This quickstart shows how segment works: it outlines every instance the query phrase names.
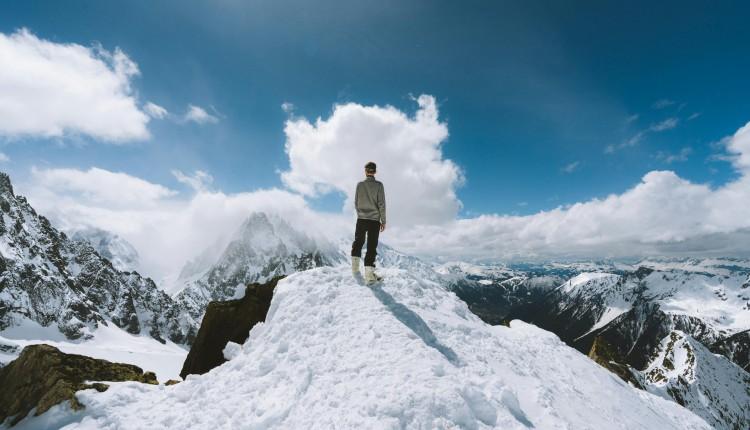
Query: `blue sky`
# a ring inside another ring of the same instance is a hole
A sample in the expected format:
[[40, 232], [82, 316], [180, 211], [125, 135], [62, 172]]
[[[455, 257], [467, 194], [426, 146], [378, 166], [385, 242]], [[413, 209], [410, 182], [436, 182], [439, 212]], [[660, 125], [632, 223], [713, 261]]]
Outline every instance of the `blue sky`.
[[[127, 172], [151, 181], [177, 186], [169, 170], [206, 170], [214, 176], [216, 186], [229, 192], [281, 185], [277, 172], [288, 167], [284, 144], [282, 102], [293, 102], [296, 114], [312, 119], [329, 114], [334, 103], [389, 104], [411, 113], [416, 108], [409, 95], [433, 94], [450, 133], [442, 152], [462, 168], [467, 180], [458, 190], [464, 217], [484, 213], [528, 213], [626, 190], [652, 169], [669, 169], [692, 181], [721, 185], [734, 175], [727, 163], [708, 160], [717, 149], [710, 144], [733, 132], [748, 120], [750, 88], [748, 83], [750, 27], [742, 19], [750, 11], [738, 4], [697, 2], [631, 5], [591, 2], [526, 5], [495, 2], [271, 2], [139, 2], [125, 4], [106, 2], [34, 2], [5, 4], [0, 15], [0, 31], [8, 34], [23, 26], [41, 38], [61, 43], [100, 44], [106, 49], [120, 48], [140, 67], [141, 75], [132, 81], [140, 98], [179, 112], [189, 103], [214, 108], [220, 122], [210, 127], [151, 121], [151, 140], [127, 145], [98, 145], [90, 139], [26, 139], [34, 141], [5, 143], [2, 150], [14, 161], [10, 169], [23, 176], [31, 165], [102, 168]], [[679, 120], [673, 129], [649, 133], [636, 145], [605, 153], [607, 145], [620, 145], [640, 132], [671, 117]], [[330, 210], [340, 207], [340, 195], [313, 204]], [[657, 110], [654, 106], [660, 99], [673, 102]], [[683, 151], [685, 160], [667, 160]], [[565, 166], [576, 166], [569, 174]]]
[[0, 96], [0, 166], [38, 210], [62, 228], [98, 227], [115, 232], [134, 244], [155, 276], [176, 271], [188, 259], [227, 235], [253, 210], [274, 211], [313, 232], [336, 238], [351, 235], [353, 189], [366, 160], [379, 162], [379, 178], [386, 183], [390, 225], [382, 240], [407, 252], [444, 259], [618, 258], [657, 255], [750, 256], [750, 80], [750, 27], [745, 23], [750, 7], [740, 2], [671, 2], [628, 4], [617, 2], [291, 2], [285, 1], [101, 2], [13, 2], [0, 7]]

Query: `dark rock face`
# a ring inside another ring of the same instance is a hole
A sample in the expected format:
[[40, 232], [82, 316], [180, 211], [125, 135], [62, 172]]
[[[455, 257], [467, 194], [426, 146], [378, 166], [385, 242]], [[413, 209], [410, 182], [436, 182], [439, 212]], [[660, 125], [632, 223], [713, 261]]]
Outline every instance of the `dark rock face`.
[[451, 285], [452, 291], [469, 306], [470, 310], [488, 324], [495, 325], [507, 323], [511, 314], [517, 309], [525, 307], [542, 300], [551, 286], [537, 284], [528, 279], [511, 278], [504, 280], [498, 280], [497, 284], [487, 285], [480, 284], [471, 279], [462, 280]]
[[746, 330], [735, 334], [725, 339], [719, 340], [709, 347], [711, 352], [723, 355], [746, 371], [750, 372], [750, 330]]
[[203, 374], [220, 365], [226, 361], [223, 355], [223, 350], [229, 341], [241, 344], [247, 340], [250, 329], [259, 322], [265, 321], [271, 302], [276, 284], [283, 277], [277, 277], [266, 283], [262, 284], [254, 283], [246, 287], [245, 295], [242, 299], [226, 301], [215, 301], [209, 303], [196, 338], [186, 359], [180, 374], [183, 379], [189, 374]]
[[13, 194], [8, 176], [0, 173], [0, 241], [3, 245], [3, 253], [0, 262], [0, 330], [17, 325], [26, 318], [44, 326], [54, 325], [71, 340], [83, 337], [86, 328], [93, 329], [110, 321], [130, 333], [139, 334], [144, 331], [158, 340], [170, 339], [177, 343], [189, 343], [195, 335], [197, 325], [194, 319], [151, 280], [135, 272], [118, 271], [108, 259], [101, 256], [89, 243], [72, 240], [63, 233], [54, 228], [46, 218], [36, 213], [24, 197]]
[[636, 376], [634, 375], [629, 366], [622, 364], [624, 360], [617, 350], [610, 345], [607, 341], [600, 337], [596, 337], [588, 353], [588, 357], [618, 376], [625, 381], [630, 383], [636, 387], [643, 389], [643, 387]]
[[40, 344], [25, 347], [18, 358], [0, 370], [0, 424], [9, 418], [10, 426], [17, 424], [35, 407], [35, 415], [40, 415], [59, 402], [68, 401], [74, 410], [81, 410], [84, 406], [76, 399], [75, 392], [79, 390], [93, 388], [99, 391], [105, 391], [109, 386], [101, 383], [87, 384], [86, 381], [136, 381], [151, 384], [158, 384], [154, 373], [145, 371], [134, 365], [116, 363], [74, 354], [66, 354], [51, 346]]

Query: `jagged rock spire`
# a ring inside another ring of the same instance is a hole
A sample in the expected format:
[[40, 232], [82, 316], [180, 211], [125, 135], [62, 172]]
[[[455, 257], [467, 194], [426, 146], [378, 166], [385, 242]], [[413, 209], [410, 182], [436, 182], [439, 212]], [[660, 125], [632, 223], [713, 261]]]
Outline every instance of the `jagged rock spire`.
[[14, 195], [13, 189], [12, 186], [9, 176], [5, 173], [4, 172], [0, 172], [0, 194], [10, 193], [8, 194], [13, 195]]

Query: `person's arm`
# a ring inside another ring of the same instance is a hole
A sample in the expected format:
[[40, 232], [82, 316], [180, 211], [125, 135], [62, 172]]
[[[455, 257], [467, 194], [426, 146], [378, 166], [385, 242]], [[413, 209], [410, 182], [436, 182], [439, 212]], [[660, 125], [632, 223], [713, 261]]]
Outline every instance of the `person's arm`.
[[355, 193], [354, 204], [355, 208], [355, 212], [357, 212], [358, 208], [358, 203], [359, 187], [359, 182], [356, 187]]
[[385, 198], [384, 187], [381, 182], [380, 191], [378, 197], [378, 205], [380, 216], [381, 224], [380, 231], [383, 231], [385, 229], [386, 221], [386, 205]]

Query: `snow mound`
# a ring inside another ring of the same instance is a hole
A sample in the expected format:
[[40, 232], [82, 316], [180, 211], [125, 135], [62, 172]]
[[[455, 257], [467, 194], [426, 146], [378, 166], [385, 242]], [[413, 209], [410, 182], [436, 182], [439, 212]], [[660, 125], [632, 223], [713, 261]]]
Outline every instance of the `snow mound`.
[[185, 382], [169, 387], [117, 382], [104, 394], [89, 390], [78, 393], [86, 408], [81, 420], [64, 428], [109, 429], [119, 428], [302, 429], [320, 428], [433, 429], [541, 428], [545, 429], [596, 428], [619, 429], [710, 429], [704, 421], [676, 404], [631, 387], [548, 332], [515, 320], [510, 327], [487, 325], [469, 311], [464, 303], [437, 283], [420, 278], [400, 269], [382, 269], [385, 281], [369, 289], [353, 278], [347, 266], [317, 268], [292, 275], [278, 283], [266, 322], [254, 326], [245, 345], [225, 351], [232, 360], [202, 376], [189, 376]]

